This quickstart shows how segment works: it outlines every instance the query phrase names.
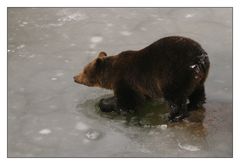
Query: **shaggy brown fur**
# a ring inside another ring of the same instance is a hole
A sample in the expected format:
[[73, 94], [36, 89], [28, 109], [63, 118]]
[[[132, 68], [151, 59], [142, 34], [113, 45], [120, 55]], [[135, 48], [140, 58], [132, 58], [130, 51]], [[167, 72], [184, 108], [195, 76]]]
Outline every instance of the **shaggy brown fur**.
[[[210, 64], [207, 54], [198, 43], [188, 38], [176, 36], [174, 36], [161, 39], [143, 49], [136, 51], [126, 51], [114, 56], [109, 56], [104, 52], [100, 52], [97, 58], [87, 65], [80, 74], [74, 77], [75, 82], [89, 86], [96, 86], [113, 90], [115, 97], [101, 100], [99, 106], [104, 111], [111, 111], [111, 109], [105, 108], [113, 106], [106, 105], [110, 102], [119, 106], [118, 107], [124, 110], [135, 109], [147, 99], [152, 99], [162, 97], [169, 103], [170, 109], [170, 114], [169, 119], [173, 121], [177, 121], [183, 118], [187, 115], [187, 111], [202, 105], [205, 101], [204, 83], [207, 77]], [[190, 102], [187, 109], [187, 98]]]

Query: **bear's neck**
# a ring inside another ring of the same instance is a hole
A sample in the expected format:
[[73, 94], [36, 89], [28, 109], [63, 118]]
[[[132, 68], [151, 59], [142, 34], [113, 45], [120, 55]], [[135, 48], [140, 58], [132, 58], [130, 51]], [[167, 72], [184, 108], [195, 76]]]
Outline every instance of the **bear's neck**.
[[118, 72], [120, 69], [118, 67], [117, 63], [114, 62], [117, 60], [117, 56], [108, 56], [110, 57], [106, 57], [108, 58], [104, 60], [106, 60], [101, 72], [100, 71], [99, 77], [99, 81], [100, 87], [107, 89], [113, 89], [114, 83], [116, 80], [117, 75], [118, 77]]

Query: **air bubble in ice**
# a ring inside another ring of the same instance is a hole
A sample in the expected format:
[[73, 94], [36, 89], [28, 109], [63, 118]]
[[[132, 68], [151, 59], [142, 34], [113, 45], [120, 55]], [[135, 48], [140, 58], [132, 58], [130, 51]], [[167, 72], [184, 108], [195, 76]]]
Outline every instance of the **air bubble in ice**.
[[58, 79], [54, 77], [52, 77], [52, 78], [50, 79], [54, 81]]

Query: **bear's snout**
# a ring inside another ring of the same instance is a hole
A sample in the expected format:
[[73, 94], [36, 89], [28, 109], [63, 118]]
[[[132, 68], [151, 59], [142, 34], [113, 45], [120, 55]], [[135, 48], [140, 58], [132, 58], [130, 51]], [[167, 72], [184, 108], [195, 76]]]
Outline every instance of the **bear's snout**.
[[78, 80], [78, 76], [74, 76], [74, 78], [73, 76], [74, 82], [79, 83], [80, 83]]

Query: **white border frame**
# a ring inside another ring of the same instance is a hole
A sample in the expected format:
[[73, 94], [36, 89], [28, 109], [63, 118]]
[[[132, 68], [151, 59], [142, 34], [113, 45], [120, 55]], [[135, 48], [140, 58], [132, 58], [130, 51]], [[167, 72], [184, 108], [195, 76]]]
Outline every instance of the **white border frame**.
[[[240, 34], [238, 29], [240, 29], [240, 2], [237, 0], [166, 0], [127, 0], [89, 0], [85, 1], [75, 0], [58, 1], [44, 0], [39, 1], [33, 0], [1, 0], [0, 5], [0, 18], [1, 24], [0, 45], [0, 49], [2, 53], [0, 57], [0, 64], [1, 86], [0, 93], [1, 99], [0, 122], [0, 129], [1, 133], [0, 140], [0, 150], [1, 164], [19, 164], [23, 163], [26, 165], [31, 164], [50, 164], [54, 163], [63, 164], [71, 163], [74, 164], [85, 163], [87, 164], [92, 163], [96, 164], [103, 163], [102, 160], [106, 164], [123, 164], [127, 163], [131, 164], [135, 163], [142, 164], [156, 163], [167, 164], [170, 162], [178, 164], [186, 164], [190, 163], [199, 164], [207, 163], [205, 164], [222, 163], [227, 163], [236, 164], [240, 156], [239, 130], [240, 126], [239, 120], [240, 114], [240, 101], [238, 101], [240, 91], [238, 86], [239, 82], [239, 78], [238, 74], [239, 68], [239, 57], [240, 53], [239, 49], [240, 39]], [[233, 135], [234, 141], [233, 145], [234, 157], [233, 159], [219, 159], [211, 158], [203, 159], [199, 158], [187, 159], [161, 159], [157, 158], [145, 159], [140, 158], [137, 163], [133, 158], [122, 159], [118, 158], [113, 158], [109, 159], [105, 158], [98, 158], [90, 159], [86, 158], [82, 159], [69, 158], [65, 159], [59, 158], [49, 159], [43, 158], [37, 159], [13, 158], [15, 159], [7, 158], [7, 55], [6, 57], [7, 49], [7, 7], [233, 7], [233, 57], [233, 112], [234, 124]]]

